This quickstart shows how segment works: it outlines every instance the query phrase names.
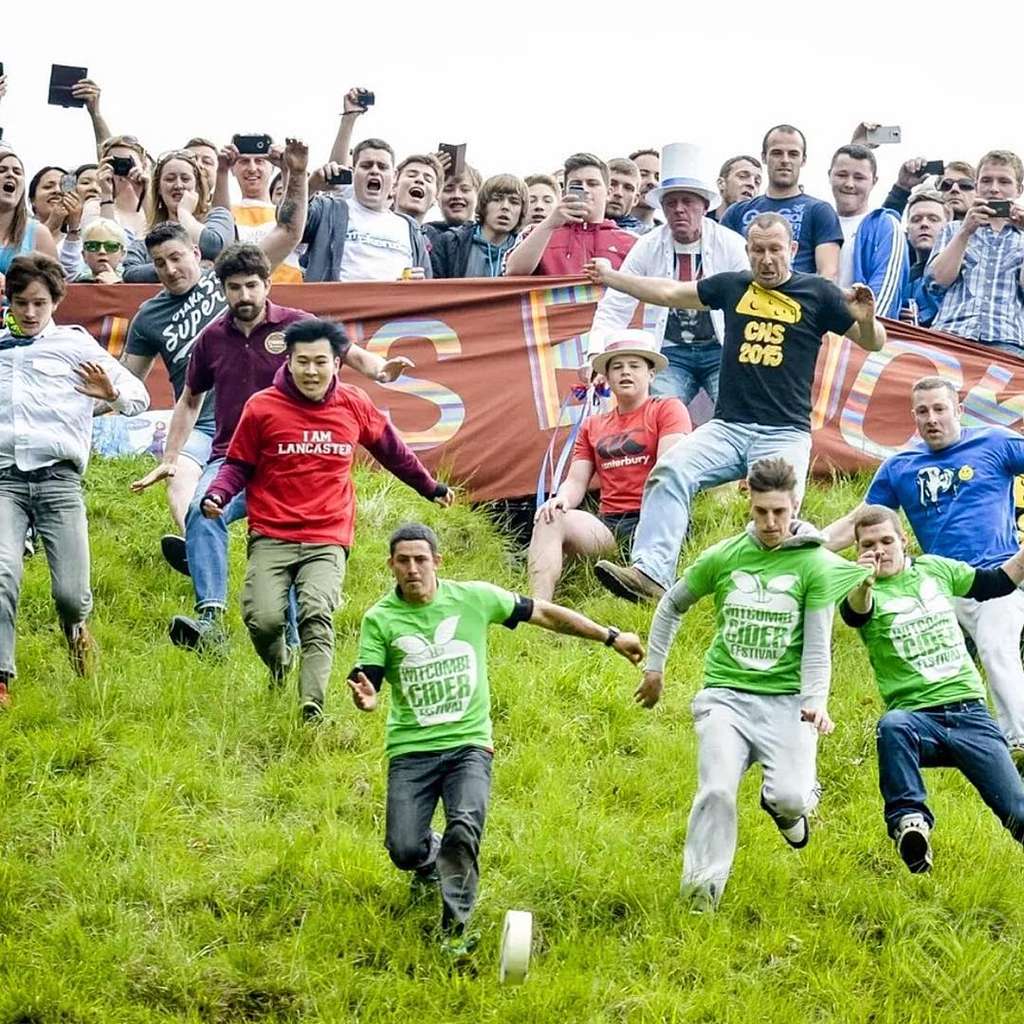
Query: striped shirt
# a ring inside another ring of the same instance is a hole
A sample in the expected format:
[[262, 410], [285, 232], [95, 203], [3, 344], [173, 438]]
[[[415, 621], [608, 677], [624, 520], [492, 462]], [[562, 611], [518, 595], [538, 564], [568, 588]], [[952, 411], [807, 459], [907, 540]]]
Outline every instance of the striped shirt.
[[1024, 232], [1008, 221], [997, 234], [989, 225], [981, 225], [969, 239], [958, 276], [948, 288], [939, 285], [931, 275], [936, 256], [949, 244], [962, 225], [957, 221], [945, 225], [940, 232], [925, 271], [926, 289], [939, 303], [939, 309], [931, 326], [935, 330], [948, 332], [978, 342], [1024, 345], [1024, 290], [1021, 285], [1021, 271], [1024, 264]]
[[0, 469], [13, 466], [27, 472], [65, 461], [72, 462], [83, 473], [87, 464], [92, 440], [92, 423], [96, 401], [74, 389], [81, 380], [74, 371], [83, 361], [101, 364], [119, 394], [110, 405], [116, 412], [134, 416], [149, 407], [149, 396], [144, 384], [119, 363], [80, 326], [58, 326], [52, 322], [40, 332], [26, 343], [2, 347], [13, 338], [9, 330], [0, 330]]

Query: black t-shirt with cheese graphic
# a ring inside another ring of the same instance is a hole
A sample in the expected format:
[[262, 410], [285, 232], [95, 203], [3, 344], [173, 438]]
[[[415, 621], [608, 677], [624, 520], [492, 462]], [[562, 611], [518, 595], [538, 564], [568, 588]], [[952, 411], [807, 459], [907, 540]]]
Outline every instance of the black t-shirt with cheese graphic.
[[724, 311], [725, 326], [718, 395], [714, 417], [725, 421], [810, 429], [811, 393], [816, 361], [823, 334], [830, 332], [842, 334], [854, 323], [838, 286], [820, 276], [794, 272], [786, 283], [770, 291], [754, 283], [751, 272], [725, 272], [698, 281], [698, 295], [703, 306]]

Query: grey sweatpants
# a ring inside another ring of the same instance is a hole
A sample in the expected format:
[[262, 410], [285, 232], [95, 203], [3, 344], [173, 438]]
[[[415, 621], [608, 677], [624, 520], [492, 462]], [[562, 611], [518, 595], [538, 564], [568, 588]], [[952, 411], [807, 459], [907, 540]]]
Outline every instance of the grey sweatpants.
[[693, 699], [692, 708], [698, 742], [698, 788], [690, 814], [684, 850], [683, 891], [705, 890], [716, 904], [725, 888], [735, 853], [737, 838], [737, 791], [743, 775], [753, 763], [762, 764], [764, 798], [771, 808], [784, 818], [797, 818], [812, 811], [817, 802], [816, 754], [817, 734], [814, 728], [800, 719], [801, 695], [764, 695], [721, 687], [706, 687]]

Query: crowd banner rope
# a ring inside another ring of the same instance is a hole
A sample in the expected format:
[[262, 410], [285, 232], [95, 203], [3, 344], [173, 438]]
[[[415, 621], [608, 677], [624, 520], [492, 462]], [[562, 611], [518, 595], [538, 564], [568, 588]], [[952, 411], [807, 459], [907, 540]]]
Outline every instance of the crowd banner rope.
[[[473, 500], [489, 500], [535, 494], [539, 470], [561, 448], [586, 405], [570, 398], [586, 348], [586, 336], [601, 289], [578, 278], [512, 278], [383, 283], [275, 285], [272, 301], [344, 322], [352, 340], [383, 356], [408, 355], [417, 365], [393, 383], [379, 386], [344, 370], [342, 379], [364, 388], [429, 467], [463, 486]], [[910, 385], [921, 376], [937, 374], [952, 380], [964, 398], [966, 426], [996, 424], [1019, 430], [1024, 411], [1024, 360], [934, 332], [889, 320], [887, 345], [881, 352], [867, 353], [845, 338], [828, 335], [819, 355], [813, 394], [814, 474], [821, 475], [870, 467], [911, 440]], [[56, 319], [83, 325], [115, 355], [121, 353], [134, 311], [157, 290], [153, 285], [71, 285]], [[96, 448], [102, 454], [148, 451], [159, 456], [173, 401], [166, 375], [158, 362], [148, 380], [153, 410], [129, 423], [107, 416], [97, 421]]]

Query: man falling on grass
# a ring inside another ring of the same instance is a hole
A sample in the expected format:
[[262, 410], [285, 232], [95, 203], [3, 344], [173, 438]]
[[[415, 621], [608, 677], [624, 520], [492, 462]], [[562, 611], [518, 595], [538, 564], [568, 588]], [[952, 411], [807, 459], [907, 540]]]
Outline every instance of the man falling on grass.
[[[523, 597], [485, 582], [458, 582], [437, 577], [441, 561], [436, 534], [426, 526], [413, 523], [401, 527], [391, 535], [388, 565], [398, 585], [366, 612], [361, 627], [358, 660], [348, 679], [355, 705], [363, 711], [374, 711], [384, 679], [391, 683], [391, 703], [387, 724], [386, 752], [389, 758], [385, 842], [394, 866], [413, 873], [414, 896], [439, 884], [443, 908], [441, 926], [445, 952], [457, 959], [470, 953], [477, 940], [465, 929], [475, 902], [479, 876], [478, 857], [489, 797], [493, 749], [487, 662], [487, 629], [497, 622], [513, 630], [521, 621], [602, 643], [637, 665], [645, 653], [637, 635], [599, 625], [574, 611], [543, 600]], [[431, 830], [431, 821], [439, 798], [444, 804], [446, 824], [443, 836]]]
[[691, 703], [698, 740], [698, 787], [687, 826], [682, 887], [694, 910], [714, 909], [720, 900], [730, 872], [737, 840], [737, 790], [742, 777], [754, 762], [762, 765], [761, 803], [791, 847], [802, 848], [809, 840], [808, 817], [820, 797], [816, 769], [817, 736], [835, 728], [826, 710], [831, 670], [831, 627], [835, 602], [865, 577], [867, 570], [845, 562], [823, 548], [821, 538], [805, 524], [793, 532], [799, 480], [791, 464], [780, 457], [755, 461], [748, 474], [751, 521], [746, 530], [705, 550], [660, 601], [652, 624], [648, 659], [635, 699], [646, 707], [654, 707], [662, 692], [665, 661], [684, 613], [703, 596], [714, 596], [717, 630], [704, 663], [704, 687]]
[[877, 727], [878, 766], [886, 826], [910, 872], [923, 873], [932, 867], [930, 832], [934, 824], [921, 772], [923, 767], [955, 767], [961, 771], [1016, 840], [1024, 843], [1024, 788], [1006, 741], [985, 703], [985, 689], [966, 648], [955, 610], [956, 598], [990, 601], [1011, 595], [1024, 579], [1024, 550], [1020, 549], [998, 567], [985, 569], [936, 555], [907, 558], [906, 538], [897, 513], [884, 505], [868, 505], [859, 509], [851, 522], [861, 564], [872, 574], [848, 594], [840, 609], [845, 623], [860, 630], [886, 710]]

